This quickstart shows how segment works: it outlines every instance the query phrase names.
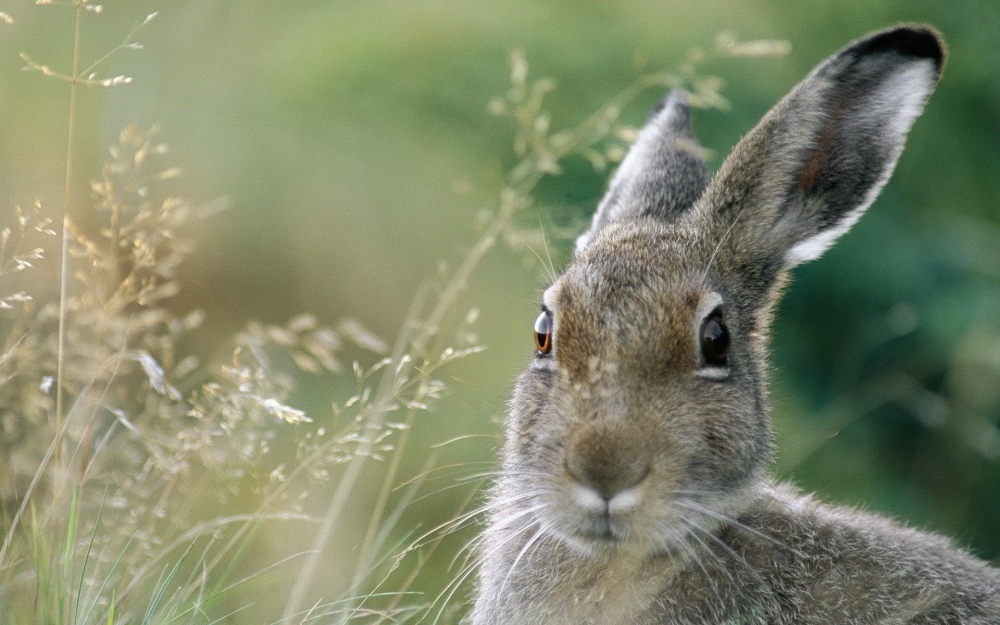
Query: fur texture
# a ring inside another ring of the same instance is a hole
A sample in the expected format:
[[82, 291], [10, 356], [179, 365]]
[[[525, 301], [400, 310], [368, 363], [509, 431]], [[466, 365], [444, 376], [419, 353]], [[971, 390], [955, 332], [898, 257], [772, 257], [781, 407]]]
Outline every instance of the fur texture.
[[539, 355], [518, 380], [510, 405], [501, 475], [492, 493], [490, 522], [485, 534], [473, 624], [641, 623], [645, 624], [1000, 623], [1000, 573], [940, 537], [906, 528], [880, 517], [818, 503], [768, 479], [773, 443], [767, 398], [766, 344], [772, 309], [790, 267], [818, 256], [859, 218], [889, 177], [908, 133], [940, 75], [944, 56], [941, 38], [927, 27], [905, 26], [867, 36], [822, 63], [741, 140], [712, 182], [691, 131], [683, 92], [672, 93], [656, 110], [614, 179], [589, 231], [578, 240], [575, 258], [543, 297], [543, 309], [555, 326], [552, 352]]

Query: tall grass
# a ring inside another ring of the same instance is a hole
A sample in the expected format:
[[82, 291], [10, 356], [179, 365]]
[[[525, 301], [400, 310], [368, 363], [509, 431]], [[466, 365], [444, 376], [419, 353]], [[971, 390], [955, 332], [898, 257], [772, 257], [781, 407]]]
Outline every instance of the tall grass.
[[[433, 467], [434, 455], [407, 447], [413, 427], [444, 396], [447, 367], [483, 349], [470, 335], [465, 293], [482, 258], [500, 242], [542, 258], [545, 237], [522, 217], [541, 179], [560, 174], [563, 159], [578, 154], [602, 171], [622, 158], [637, 130], [618, 122], [624, 106], [650, 88], [688, 87], [696, 106], [725, 108], [720, 79], [700, 74], [700, 63], [711, 55], [735, 56], [781, 53], [785, 46], [774, 42], [743, 43], [723, 34], [710, 52], [695, 51], [676, 71], [644, 74], [634, 84], [574, 127], [554, 132], [542, 102], [554, 81], [530, 80], [523, 53], [511, 52], [511, 88], [487, 107], [514, 122], [514, 158], [493, 207], [482, 215], [480, 235], [451, 271], [443, 271], [420, 285], [406, 320], [391, 346], [351, 319], [327, 327], [307, 313], [280, 325], [251, 324], [231, 339], [230, 358], [219, 364], [198, 351], [202, 311], [175, 312], [179, 267], [192, 252], [190, 230], [227, 207], [225, 198], [199, 203], [178, 195], [180, 170], [167, 162], [168, 152], [155, 129], [124, 128], [100, 172], [92, 172], [91, 206], [73, 206], [74, 144], [81, 87], [118, 87], [131, 83], [129, 76], [99, 76], [105, 60], [120, 51], [142, 49], [136, 38], [156, 14], [146, 16], [120, 44], [88, 66], [81, 56], [82, 16], [103, 10], [88, 0], [50, 3], [76, 12], [70, 73], [62, 73], [23, 54], [28, 69], [69, 85], [62, 233], [40, 205], [14, 211], [15, 224], [0, 233], [0, 280], [1, 325], [6, 338], [0, 358], [0, 502], [4, 518], [0, 565], [0, 618], [3, 622], [61, 624], [272, 622], [280, 624], [457, 620], [475, 564], [474, 545], [442, 548], [450, 533], [479, 521], [480, 508], [456, 510], [454, 520], [422, 533], [399, 527], [405, 508], [421, 495]], [[354, 377], [354, 392], [333, 404], [331, 415], [310, 417], [289, 403], [298, 376]], [[360, 505], [367, 520], [342, 587], [332, 587], [319, 575], [334, 537]], [[44, 260], [43, 242], [61, 235], [58, 299], [35, 301], [23, 273]], [[262, 530], [274, 525], [310, 536], [306, 549], [262, 559], [255, 553]], [[433, 559], [460, 562], [436, 597], [413, 592], [420, 571]], [[490, 474], [470, 472], [456, 484], [468, 489], [464, 509]], [[401, 475], [407, 453], [428, 457], [420, 475]], [[380, 481], [373, 499], [358, 491], [364, 477], [374, 472]], [[305, 511], [306, 496], [324, 498], [318, 514]], [[258, 593], [264, 582], [282, 589], [276, 598]]]

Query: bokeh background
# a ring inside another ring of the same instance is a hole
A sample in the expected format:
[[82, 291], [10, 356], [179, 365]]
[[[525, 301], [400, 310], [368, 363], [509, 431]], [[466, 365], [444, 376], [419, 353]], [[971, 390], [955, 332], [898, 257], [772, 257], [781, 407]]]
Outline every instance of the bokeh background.
[[[229, 195], [232, 208], [200, 226], [194, 258], [183, 270], [184, 289], [173, 306], [206, 310], [201, 351], [225, 354], [226, 338], [252, 319], [281, 323], [305, 310], [328, 322], [354, 317], [391, 343], [420, 284], [442, 261], [454, 264], [477, 235], [477, 212], [497, 204], [503, 172], [515, 162], [511, 124], [488, 113], [486, 103], [509, 88], [508, 52], [522, 47], [533, 77], [554, 77], [559, 87], [545, 99], [555, 128], [576, 123], [648, 70], [674, 69], [692, 47], [710, 48], [717, 33], [732, 30], [742, 39], [787, 39], [792, 50], [785, 58], [710, 60], [703, 69], [724, 78], [731, 111], [695, 111], [694, 128], [717, 166], [740, 136], [822, 58], [869, 31], [901, 22], [930, 22], [944, 34], [951, 52], [943, 79], [913, 131], [895, 174], [865, 218], [820, 260], [800, 267], [776, 317], [772, 357], [774, 419], [780, 443], [776, 473], [825, 499], [885, 513], [951, 535], [987, 559], [1000, 559], [1000, 7], [990, 0], [816, 0], [617, 0], [302, 0], [280, 3], [257, 0], [118, 0], [84, 19], [84, 57], [98, 56], [154, 10], [160, 15], [136, 36], [145, 49], [123, 51], [110, 61], [107, 72], [135, 77], [130, 86], [84, 90], [80, 93], [75, 206], [88, 205], [88, 185], [124, 124], [159, 125], [173, 164], [184, 169], [184, 194], [203, 199]], [[431, 453], [474, 474], [496, 454], [505, 401], [514, 377], [533, 354], [530, 331], [545, 273], [533, 255], [499, 245], [477, 270], [463, 306], [480, 311], [473, 328], [485, 350], [449, 369], [449, 395], [417, 423], [402, 476], [413, 475]], [[52, 67], [69, 69], [73, 11], [8, 0], [0, 6], [15, 22], [0, 25], [0, 209], [37, 200], [54, 216], [61, 208], [68, 87], [22, 70], [21, 51]], [[563, 176], [543, 183], [520, 225], [543, 230], [556, 267], [569, 258], [572, 230], [583, 226], [603, 192], [608, 175], [580, 158], [566, 162]], [[451, 515], [469, 491], [455, 487], [413, 504], [403, 525], [429, 527]], [[294, 402], [323, 424], [336, 383], [303, 375]], [[327, 562], [326, 577], [333, 588], [356, 539], [345, 529]], [[659, 93], [650, 91], [623, 112], [623, 121], [639, 125]], [[280, 534], [262, 539], [260, 549], [280, 554], [302, 537]], [[449, 576], [447, 558], [424, 571], [428, 590]], [[50, 292], [57, 290], [57, 266], [48, 262], [43, 270]], [[364, 505], [358, 505], [352, 522], [364, 525]]]

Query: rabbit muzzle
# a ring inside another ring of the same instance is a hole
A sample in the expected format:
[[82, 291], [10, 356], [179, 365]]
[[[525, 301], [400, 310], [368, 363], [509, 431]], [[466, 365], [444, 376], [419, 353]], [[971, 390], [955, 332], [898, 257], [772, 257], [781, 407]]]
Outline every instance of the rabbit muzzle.
[[571, 498], [581, 515], [581, 533], [589, 537], [612, 540], [625, 534], [623, 522], [642, 500], [642, 484], [650, 473], [652, 454], [642, 437], [596, 424], [577, 435], [569, 446], [565, 461], [565, 468], [573, 483], [570, 488]]
[[643, 438], [636, 434], [597, 425], [585, 430], [575, 437], [568, 450], [565, 465], [569, 474], [581, 487], [592, 491], [601, 498], [609, 502], [625, 490], [634, 489], [649, 475], [652, 454]]

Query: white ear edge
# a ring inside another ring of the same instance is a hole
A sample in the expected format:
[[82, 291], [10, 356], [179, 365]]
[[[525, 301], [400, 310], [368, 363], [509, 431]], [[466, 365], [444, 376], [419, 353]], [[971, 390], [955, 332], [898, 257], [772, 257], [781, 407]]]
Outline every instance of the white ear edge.
[[869, 191], [864, 204], [849, 213], [837, 223], [798, 243], [787, 251], [784, 256], [784, 268], [790, 268], [802, 263], [816, 259], [824, 253], [838, 238], [849, 230], [859, 219], [878, 194], [888, 177], [886, 174], [881, 181]]
[[937, 67], [934, 61], [926, 58], [908, 64], [880, 86], [871, 97], [873, 105], [897, 112], [891, 119], [893, 132], [904, 138], [917, 117], [922, 113], [925, 104], [937, 81]]
[[848, 213], [839, 221], [814, 235], [795, 244], [784, 254], [784, 266], [788, 268], [818, 258], [843, 234], [852, 227], [875, 199], [888, 180], [902, 151], [905, 138], [915, 120], [921, 113], [925, 103], [936, 83], [937, 69], [933, 61], [926, 59], [910, 63], [900, 69], [868, 97], [865, 105], [872, 117], [888, 118], [887, 139], [895, 143], [893, 152], [877, 182], [870, 188], [861, 205]]

